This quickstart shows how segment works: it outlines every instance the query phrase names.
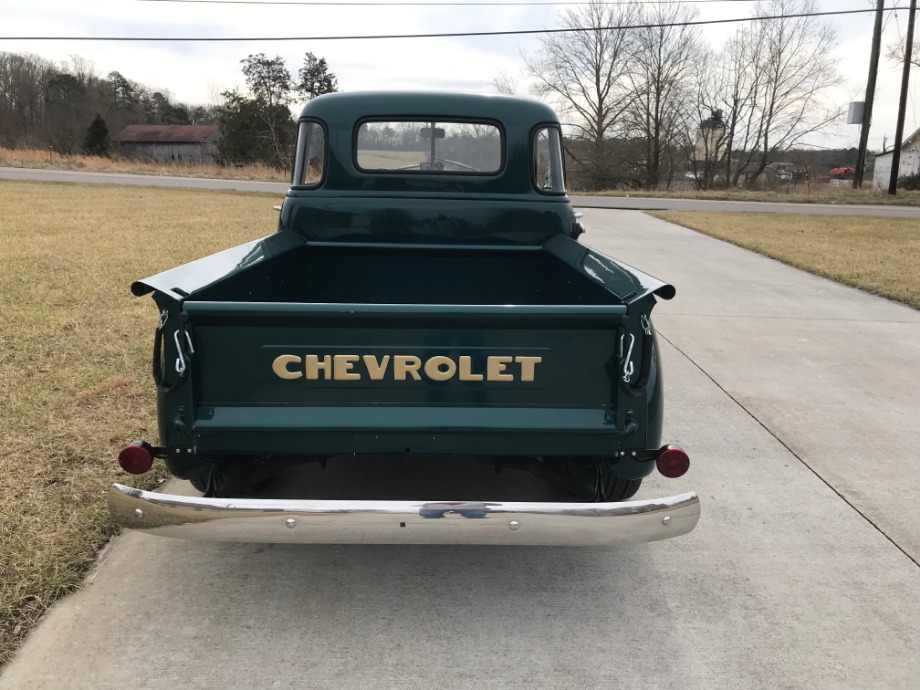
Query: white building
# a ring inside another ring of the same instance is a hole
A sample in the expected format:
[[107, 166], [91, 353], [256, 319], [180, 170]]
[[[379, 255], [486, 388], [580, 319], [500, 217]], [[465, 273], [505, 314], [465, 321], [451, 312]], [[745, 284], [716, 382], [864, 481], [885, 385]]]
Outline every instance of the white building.
[[[899, 165], [898, 178], [920, 173], [920, 128], [903, 141]], [[873, 188], [888, 190], [891, 174], [893, 153], [891, 151], [877, 155], [875, 159]]]

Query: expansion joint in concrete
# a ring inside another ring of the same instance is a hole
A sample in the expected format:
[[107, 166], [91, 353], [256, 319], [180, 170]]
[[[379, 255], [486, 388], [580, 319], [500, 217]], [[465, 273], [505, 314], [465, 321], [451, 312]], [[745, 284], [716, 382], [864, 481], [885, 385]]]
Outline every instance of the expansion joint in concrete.
[[662, 333], [661, 328], [656, 328], [657, 336], [670, 345], [705, 376], [723, 393], [782, 446], [788, 453], [794, 457], [817, 478], [843, 501], [916, 566], [920, 569], [920, 561], [902, 547], [875, 522], [855, 505], [807, 462], [804, 458], [797, 453], [773, 430], [733, 395], [696, 361]]

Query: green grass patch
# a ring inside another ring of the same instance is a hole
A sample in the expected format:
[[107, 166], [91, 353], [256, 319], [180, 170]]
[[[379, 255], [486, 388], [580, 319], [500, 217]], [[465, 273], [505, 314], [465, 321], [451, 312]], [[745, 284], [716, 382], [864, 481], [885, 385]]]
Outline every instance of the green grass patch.
[[277, 222], [277, 196], [193, 190], [0, 181], [0, 366], [0, 398], [3, 402], [3, 424], [0, 428], [0, 614], [0, 663], [6, 662], [22, 638], [52, 601], [77, 587], [101, 547], [115, 530], [106, 510], [106, 490], [113, 480], [151, 488], [166, 474], [163, 468], [139, 478], [122, 473], [116, 463], [118, 449], [135, 438], [157, 440], [153, 385], [148, 371], [157, 310], [149, 298], [136, 299], [128, 291], [131, 281], [273, 232]]
[[787, 215], [751, 213], [673, 212], [665, 211], [651, 214], [657, 217], [752, 250], [824, 277], [920, 308], [920, 219], [859, 216]]

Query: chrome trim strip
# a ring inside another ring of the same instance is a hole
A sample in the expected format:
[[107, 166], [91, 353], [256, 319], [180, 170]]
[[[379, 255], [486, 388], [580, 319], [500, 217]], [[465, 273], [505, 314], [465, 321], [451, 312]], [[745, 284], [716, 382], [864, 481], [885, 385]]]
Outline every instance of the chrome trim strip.
[[701, 503], [694, 492], [666, 498], [614, 503], [565, 503], [442, 501], [372, 501], [236, 499], [192, 497], [154, 493], [114, 483], [108, 494], [110, 512], [119, 525], [157, 535], [195, 540], [290, 543], [562, 545], [607, 545], [649, 542], [687, 534], [697, 525]]

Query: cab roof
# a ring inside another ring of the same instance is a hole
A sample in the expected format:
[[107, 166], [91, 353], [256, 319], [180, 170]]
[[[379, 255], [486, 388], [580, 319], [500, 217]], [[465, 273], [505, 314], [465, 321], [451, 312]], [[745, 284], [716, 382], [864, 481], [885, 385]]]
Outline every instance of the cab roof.
[[493, 119], [501, 122], [538, 123], [558, 123], [558, 118], [550, 107], [534, 99], [514, 96], [428, 91], [373, 91], [325, 94], [310, 101], [302, 109], [301, 118], [315, 118], [327, 121], [355, 121], [369, 117], [413, 117]]

